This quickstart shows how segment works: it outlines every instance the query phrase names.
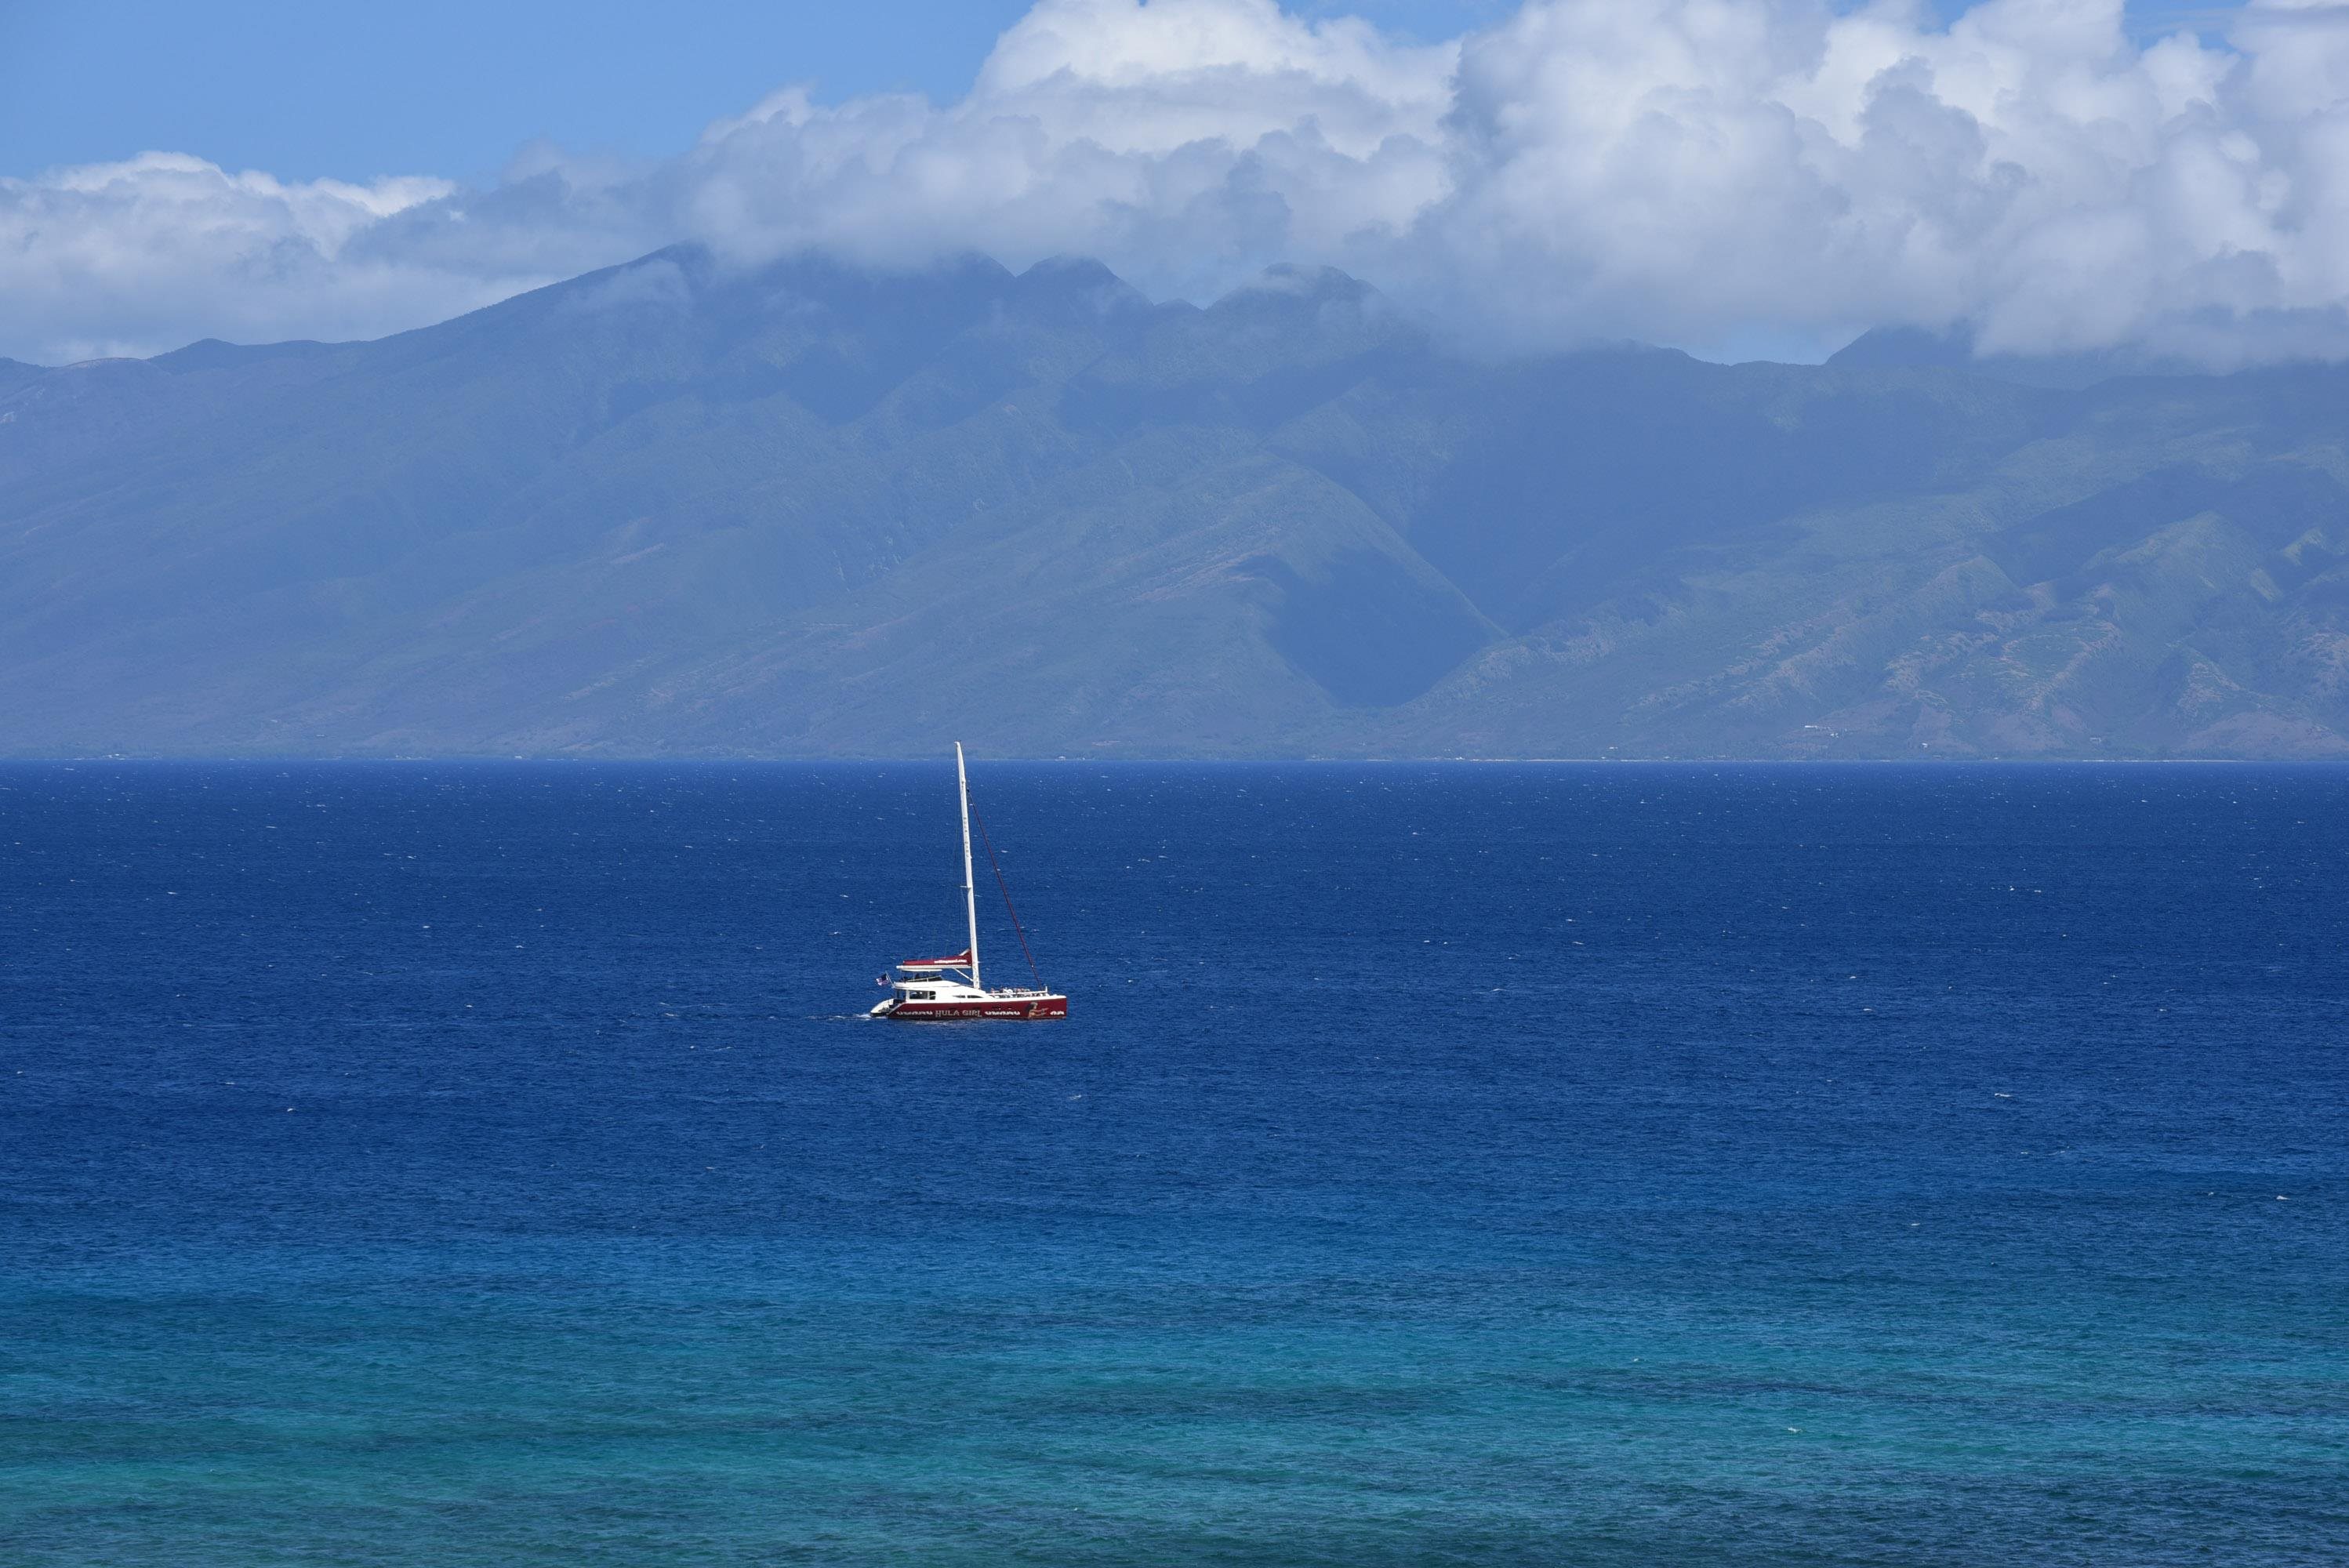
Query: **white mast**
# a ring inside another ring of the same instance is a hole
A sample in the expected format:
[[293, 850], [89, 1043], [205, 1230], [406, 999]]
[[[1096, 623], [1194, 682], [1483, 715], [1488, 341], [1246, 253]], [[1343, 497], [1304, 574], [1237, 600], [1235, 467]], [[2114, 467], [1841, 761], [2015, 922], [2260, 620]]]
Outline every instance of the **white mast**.
[[971, 845], [967, 773], [962, 745], [957, 741], [956, 746], [965, 879], [964, 884], [968, 924], [968, 952], [971, 984], [975, 989], [981, 988]]

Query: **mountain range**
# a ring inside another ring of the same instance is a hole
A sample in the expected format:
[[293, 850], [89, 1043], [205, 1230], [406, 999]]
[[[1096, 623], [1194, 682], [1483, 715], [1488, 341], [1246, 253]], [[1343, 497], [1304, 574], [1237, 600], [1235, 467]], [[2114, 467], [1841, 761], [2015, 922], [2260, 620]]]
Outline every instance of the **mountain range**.
[[1184, 757], [2336, 757], [2349, 743], [2349, 369], [2314, 365], [2202, 376], [2172, 366], [1982, 359], [1916, 333], [1873, 333], [1824, 365], [1714, 364], [1639, 345], [1497, 361], [1466, 357], [1364, 284], [1335, 272], [1281, 268], [1207, 307], [1150, 302], [1095, 263], [1050, 262], [1017, 274], [979, 257], [892, 273], [809, 257], [747, 269], [677, 248], [376, 343], [193, 346], [153, 358], [39, 368], [0, 359], [0, 753], [19, 756], [929, 756], [957, 738], [985, 755]]

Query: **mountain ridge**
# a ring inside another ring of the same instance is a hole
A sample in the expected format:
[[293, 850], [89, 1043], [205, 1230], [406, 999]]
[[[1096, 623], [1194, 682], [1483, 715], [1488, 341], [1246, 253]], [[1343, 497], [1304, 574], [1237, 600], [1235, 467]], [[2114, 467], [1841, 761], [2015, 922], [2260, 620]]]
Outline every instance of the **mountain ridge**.
[[1015, 273], [981, 256], [888, 273], [811, 256], [741, 270], [681, 246], [370, 344], [191, 345], [151, 360], [0, 369], [0, 707], [6, 755], [926, 755], [954, 738], [1030, 756], [2323, 757], [2349, 755], [2348, 373], [2327, 367], [2037, 382], [1885, 346], [1820, 366], [1721, 366], [1630, 345], [1490, 364], [1454, 356], [1364, 283], [1325, 269], [1282, 269], [1205, 307], [1152, 303], [1097, 263], [1062, 258]]

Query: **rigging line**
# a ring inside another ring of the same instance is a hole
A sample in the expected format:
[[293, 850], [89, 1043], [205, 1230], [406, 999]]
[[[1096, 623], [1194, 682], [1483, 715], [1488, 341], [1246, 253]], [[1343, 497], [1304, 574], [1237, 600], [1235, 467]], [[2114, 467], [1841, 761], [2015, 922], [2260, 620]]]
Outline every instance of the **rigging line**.
[[1028, 961], [1039, 989], [1044, 989], [1039, 969], [1025, 937], [1024, 932], [1009, 896], [1007, 885], [981, 819], [974, 809], [971, 818], [979, 830], [980, 837], [1013, 924], [1023, 953]]

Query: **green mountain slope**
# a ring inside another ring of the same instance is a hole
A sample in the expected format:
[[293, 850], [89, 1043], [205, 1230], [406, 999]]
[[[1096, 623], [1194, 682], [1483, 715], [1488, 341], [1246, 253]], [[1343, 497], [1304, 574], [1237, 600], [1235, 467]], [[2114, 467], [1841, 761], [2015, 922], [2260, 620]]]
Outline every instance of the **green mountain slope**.
[[47, 369], [0, 362], [0, 743], [8, 754], [908, 754], [961, 738], [998, 755], [2330, 756], [2349, 753], [2349, 373], [2314, 367], [2215, 377], [2003, 372], [1878, 339], [1826, 366], [1718, 366], [1633, 347], [1488, 366], [1450, 356], [1368, 287], [1337, 273], [1282, 271], [1207, 309], [1150, 304], [1094, 263], [1048, 263], [1019, 276], [976, 258], [900, 276], [802, 260], [742, 273], [681, 249], [371, 345], [195, 346], [158, 358]]

